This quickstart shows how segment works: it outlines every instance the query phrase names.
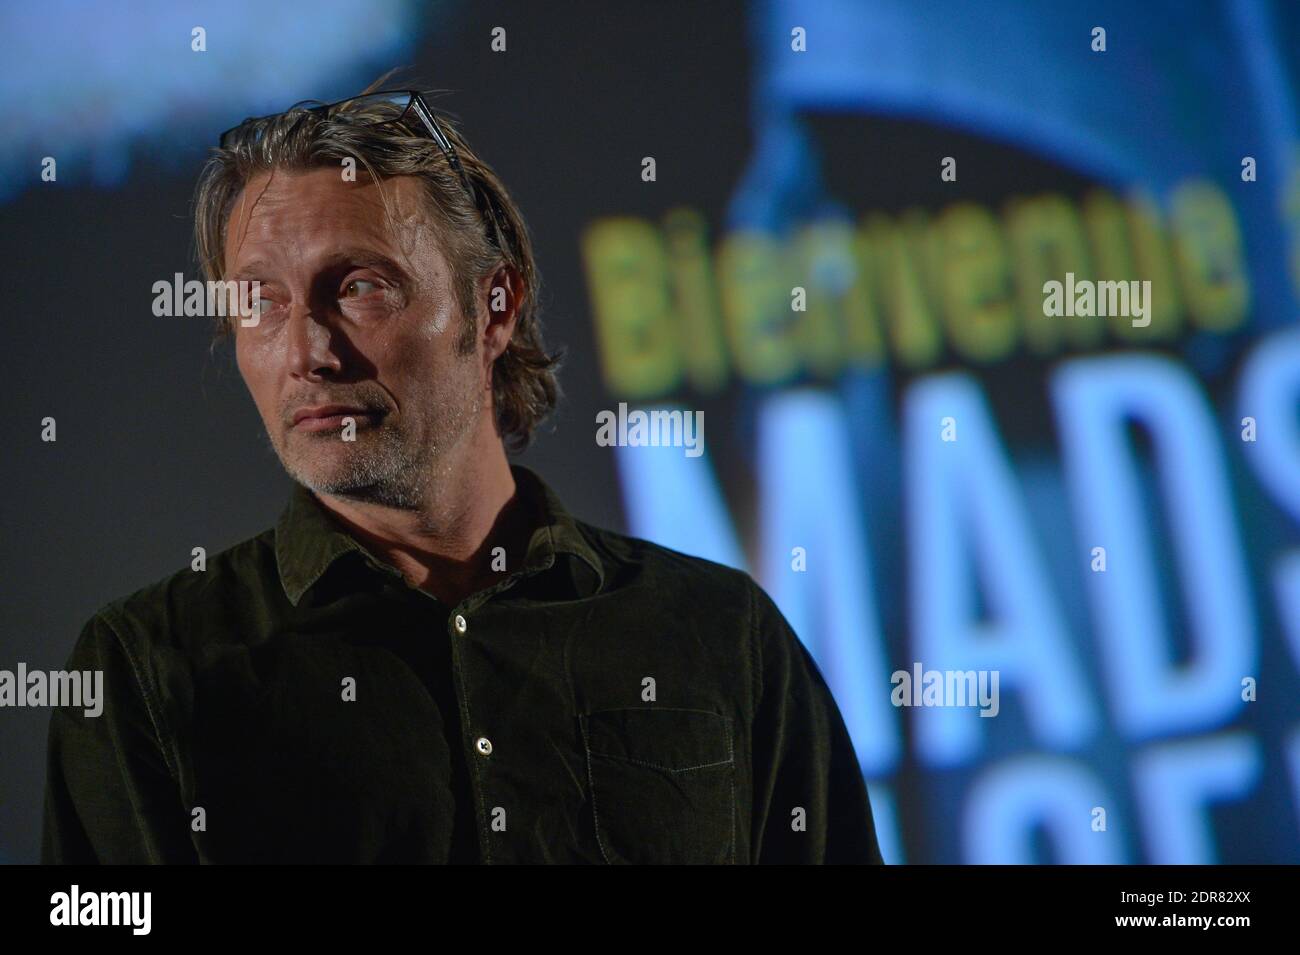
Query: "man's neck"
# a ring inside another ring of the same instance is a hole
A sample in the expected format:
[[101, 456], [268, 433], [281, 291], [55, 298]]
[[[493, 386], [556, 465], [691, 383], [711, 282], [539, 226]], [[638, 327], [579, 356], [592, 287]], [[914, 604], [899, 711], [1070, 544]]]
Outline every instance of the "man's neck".
[[502, 575], [493, 566], [493, 549], [505, 547], [506, 569], [513, 570], [522, 564], [531, 526], [530, 509], [518, 493], [504, 450], [498, 442], [490, 453], [476, 455], [430, 476], [422, 506], [417, 510], [395, 508], [318, 493], [317, 497], [342, 525], [378, 557], [395, 567], [411, 585], [421, 588], [451, 607]]

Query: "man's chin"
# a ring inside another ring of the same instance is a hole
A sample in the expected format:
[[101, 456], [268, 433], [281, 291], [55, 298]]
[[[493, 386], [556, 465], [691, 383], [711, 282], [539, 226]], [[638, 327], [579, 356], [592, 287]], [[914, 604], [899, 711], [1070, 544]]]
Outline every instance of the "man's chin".
[[291, 430], [284, 434], [276, 450], [282, 465], [291, 478], [314, 492], [352, 500], [403, 508], [417, 506], [420, 500], [418, 473], [424, 469], [403, 447], [398, 434], [394, 430], [364, 429], [357, 432], [354, 441], [344, 441], [338, 431], [323, 433], [304, 433]]
[[292, 479], [316, 493], [360, 502], [377, 503], [393, 506], [406, 506], [410, 494], [403, 488], [394, 486], [401, 483], [374, 462], [364, 465], [360, 461], [326, 462], [316, 459], [308, 461], [300, 459], [291, 465], [281, 459], [286, 471]]
[[314, 491], [342, 496], [347, 496], [356, 491], [361, 491], [375, 483], [374, 469], [365, 466], [351, 455], [336, 449], [321, 453], [325, 449], [317, 449], [316, 453], [296, 454], [289, 458], [281, 457], [281, 462], [288, 474], [299, 483]]

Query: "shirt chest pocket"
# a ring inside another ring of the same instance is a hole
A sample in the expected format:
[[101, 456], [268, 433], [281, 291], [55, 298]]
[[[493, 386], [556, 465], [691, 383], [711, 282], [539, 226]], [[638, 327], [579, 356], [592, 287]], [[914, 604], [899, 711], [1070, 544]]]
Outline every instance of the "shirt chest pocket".
[[656, 708], [607, 709], [579, 716], [586, 754], [596, 836], [605, 861], [618, 864], [721, 864], [734, 862], [735, 767], [730, 720], [707, 710]]

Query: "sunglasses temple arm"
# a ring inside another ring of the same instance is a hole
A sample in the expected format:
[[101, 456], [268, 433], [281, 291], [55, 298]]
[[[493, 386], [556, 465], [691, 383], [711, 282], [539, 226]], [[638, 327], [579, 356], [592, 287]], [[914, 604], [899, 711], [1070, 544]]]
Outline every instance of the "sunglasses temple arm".
[[443, 132], [432, 114], [425, 105], [420, 97], [416, 95], [411, 102], [413, 107], [435, 141], [446, 153], [450, 162], [460, 175], [465, 175], [452, 145]]

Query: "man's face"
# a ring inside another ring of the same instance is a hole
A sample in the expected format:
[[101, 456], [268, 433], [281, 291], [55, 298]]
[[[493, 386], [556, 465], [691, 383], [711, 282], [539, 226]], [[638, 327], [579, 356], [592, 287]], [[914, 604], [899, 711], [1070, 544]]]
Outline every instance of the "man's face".
[[[415, 508], [431, 475], [452, 470], [490, 411], [490, 362], [476, 336], [475, 349], [465, 356], [457, 353], [464, 322], [453, 296], [450, 269], [433, 234], [419, 181], [413, 177], [390, 178], [381, 185], [395, 209], [391, 220], [386, 219], [379, 186], [369, 181], [345, 182], [338, 169], [324, 168], [303, 172], [278, 171], [253, 177], [233, 206], [225, 247], [227, 279], [260, 282], [261, 311], [255, 326], [236, 321], [237, 363], [283, 466], [294, 479], [316, 491], [398, 507]], [[344, 417], [355, 421], [355, 441], [346, 440]]]

